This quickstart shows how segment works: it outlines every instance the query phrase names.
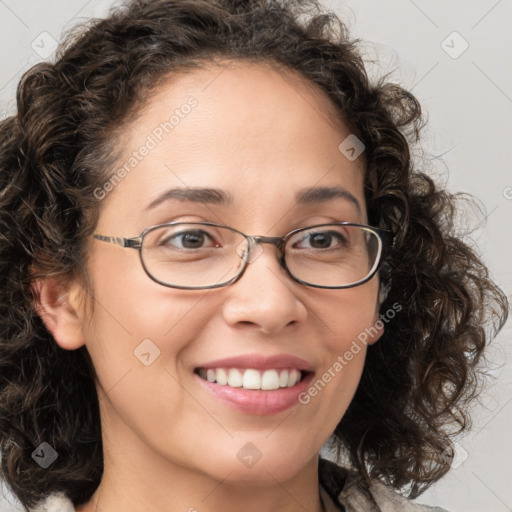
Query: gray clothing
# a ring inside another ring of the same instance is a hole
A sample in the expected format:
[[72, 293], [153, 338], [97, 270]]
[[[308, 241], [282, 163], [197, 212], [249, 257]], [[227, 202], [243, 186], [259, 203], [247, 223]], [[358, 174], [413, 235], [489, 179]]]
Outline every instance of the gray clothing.
[[[319, 472], [320, 494], [326, 512], [446, 512], [444, 509], [422, 505], [416, 503], [402, 496], [389, 487], [380, 482], [376, 481], [367, 486], [358, 474], [350, 471], [324, 459], [319, 458]], [[53, 493], [31, 510], [31, 512], [76, 512], [72, 503], [63, 493]]]
[[321, 497], [327, 512], [447, 512], [445, 509], [418, 504], [398, 494], [394, 489], [375, 480], [368, 487], [358, 473], [350, 471], [324, 459], [319, 459], [319, 477]]

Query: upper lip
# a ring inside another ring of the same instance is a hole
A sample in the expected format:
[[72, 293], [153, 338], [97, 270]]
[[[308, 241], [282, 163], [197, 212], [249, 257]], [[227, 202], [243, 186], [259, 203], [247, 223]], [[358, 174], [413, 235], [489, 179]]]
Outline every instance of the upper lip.
[[313, 371], [313, 366], [305, 360], [292, 355], [282, 354], [266, 356], [259, 354], [249, 354], [220, 359], [196, 366], [199, 368], [210, 369], [219, 368], [246, 368], [266, 370], [267, 369], [276, 369], [295, 368], [302, 371]]

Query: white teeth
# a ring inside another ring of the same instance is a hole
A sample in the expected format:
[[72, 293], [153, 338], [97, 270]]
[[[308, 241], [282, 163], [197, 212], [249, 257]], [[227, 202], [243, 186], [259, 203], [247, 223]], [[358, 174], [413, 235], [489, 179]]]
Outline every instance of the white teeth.
[[217, 384], [222, 385], [226, 385], [228, 382], [228, 378], [227, 373], [224, 369], [220, 368], [212, 371], [216, 371], [216, 379]]
[[261, 380], [261, 390], [270, 390], [279, 389], [280, 385], [280, 380], [278, 372], [275, 370], [268, 370], [263, 373]]
[[287, 386], [290, 387], [296, 384], [300, 379], [300, 373], [297, 369], [293, 369], [289, 372]]
[[228, 382], [227, 382], [230, 387], [242, 387], [243, 382], [242, 373], [237, 369], [233, 368], [229, 370], [228, 375]]
[[228, 368], [230, 369], [220, 368], [213, 369], [200, 369], [198, 373], [204, 379], [210, 382], [214, 382], [220, 385], [228, 385], [231, 387], [240, 387], [251, 390], [276, 390], [280, 388], [292, 387], [301, 380], [301, 372], [297, 369], [275, 369], [265, 370]]
[[257, 370], [249, 369], [244, 372], [242, 383], [242, 387], [246, 389], [261, 389], [261, 378], [260, 374]]

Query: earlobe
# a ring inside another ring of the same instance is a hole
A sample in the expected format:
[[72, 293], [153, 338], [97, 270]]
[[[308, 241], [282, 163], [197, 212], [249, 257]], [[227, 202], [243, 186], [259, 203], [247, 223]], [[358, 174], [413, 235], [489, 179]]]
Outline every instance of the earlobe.
[[380, 318], [378, 311], [377, 311], [374, 317], [374, 321], [373, 322], [371, 330], [370, 328], [371, 333], [367, 340], [367, 345], [372, 345], [380, 339], [384, 332], [384, 322]]
[[380, 301], [377, 305], [374, 315], [373, 322], [371, 328], [367, 329], [369, 335], [366, 341], [367, 345], [372, 345], [378, 341], [384, 333], [385, 325], [381, 318], [379, 313], [380, 305]]
[[81, 317], [78, 307], [79, 302], [78, 297], [78, 288], [76, 284], [67, 283], [52, 277], [47, 278], [40, 278], [33, 282], [31, 286], [34, 296], [33, 305], [34, 309], [41, 318], [46, 327], [60, 347], [67, 350], [74, 350], [84, 345], [84, 339], [81, 327]]
[[380, 339], [383, 334], [385, 329], [385, 325], [381, 318], [379, 312], [380, 308], [387, 297], [389, 293], [389, 286], [379, 283], [379, 291], [377, 301], [376, 308], [371, 331], [371, 335], [368, 339], [367, 344], [371, 345], [375, 343]]

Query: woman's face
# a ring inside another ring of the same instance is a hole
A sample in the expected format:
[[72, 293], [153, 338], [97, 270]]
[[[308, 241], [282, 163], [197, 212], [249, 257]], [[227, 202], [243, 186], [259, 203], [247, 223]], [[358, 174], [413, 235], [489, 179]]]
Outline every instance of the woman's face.
[[[77, 345], [85, 342], [97, 372], [106, 460], [111, 456], [141, 468], [149, 460], [153, 469], [172, 465], [231, 481], [286, 480], [310, 463], [342, 417], [357, 388], [365, 357], [364, 344], [354, 351], [354, 340], [377, 319], [378, 278], [351, 289], [321, 289], [304, 286], [292, 280], [278, 262], [275, 246], [263, 244], [239, 281], [224, 288], [191, 291], [165, 287], [151, 280], [142, 268], [137, 251], [95, 240], [91, 242], [88, 266], [94, 293], [94, 313], [83, 311]], [[363, 157], [351, 161], [337, 148], [350, 132], [329, 122], [328, 99], [296, 77], [265, 65], [232, 63], [227, 67], [212, 67], [190, 73], [160, 87], [133, 124], [124, 129], [120, 142], [122, 151], [117, 168], [130, 169], [106, 196], [96, 233], [118, 237], [136, 237], [145, 227], [172, 221], [207, 221], [231, 226], [249, 235], [282, 236], [298, 227], [340, 221], [367, 223], [363, 190]], [[267, 370], [308, 369], [307, 381], [279, 391], [251, 391], [205, 381], [197, 372], [208, 367]], [[216, 189], [232, 198], [232, 202], [169, 198], [150, 208], [151, 204], [172, 188], [188, 192], [199, 188]], [[298, 204], [297, 196], [321, 187], [340, 187], [345, 193], [323, 201]], [[307, 390], [330, 369], [331, 378], [308, 400]], [[343, 355], [352, 348], [350, 361]], [[218, 362], [229, 357], [239, 360]]]

